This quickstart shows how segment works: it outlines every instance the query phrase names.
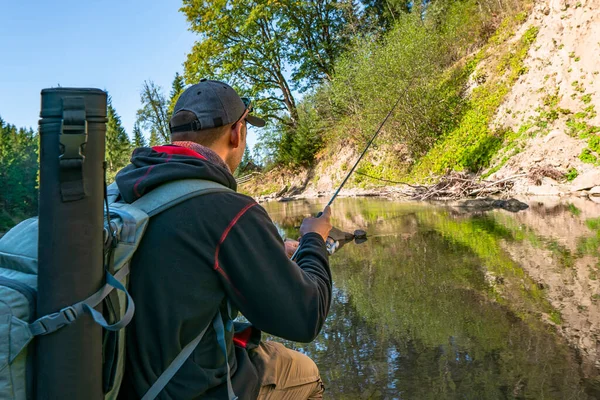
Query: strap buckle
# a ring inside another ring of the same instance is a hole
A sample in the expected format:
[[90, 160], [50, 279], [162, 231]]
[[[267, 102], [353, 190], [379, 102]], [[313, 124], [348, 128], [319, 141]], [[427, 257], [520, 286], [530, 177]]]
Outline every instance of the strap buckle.
[[56, 331], [67, 325], [69, 325], [77, 319], [78, 315], [77, 311], [71, 305], [62, 309], [58, 312], [57, 312], [41, 317], [31, 325], [38, 325], [40, 329], [36, 329], [37, 332], [34, 332], [34, 334], [39, 335], [43, 335], [51, 333]]
[[63, 119], [61, 126], [61, 133], [59, 137], [62, 153], [59, 158], [62, 159], [85, 159], [83, 146], [87, 143], [88, 135], [88, 130], [87, 121], [83, 119], [82, 123], [78, 124], [66, 123]]

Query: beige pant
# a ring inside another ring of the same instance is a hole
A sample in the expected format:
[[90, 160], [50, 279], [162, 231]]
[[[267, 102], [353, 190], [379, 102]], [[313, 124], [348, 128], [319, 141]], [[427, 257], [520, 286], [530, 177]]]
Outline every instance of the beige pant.
[[252, 361], [257, 368], [262, 377], [258, 400], [285, 400], [322, 399], [324, 390], [317, 366], [308, 356], [293, 350], [288, 349], [278, 342], [261, 342], [259, 347], [250, 352]]

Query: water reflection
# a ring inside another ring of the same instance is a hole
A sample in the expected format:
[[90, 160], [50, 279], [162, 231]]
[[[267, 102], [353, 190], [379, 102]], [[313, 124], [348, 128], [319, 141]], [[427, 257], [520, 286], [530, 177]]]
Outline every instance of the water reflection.
[[[594, 275], [598, 269], [598, 245], [600, 241], [600, 210], [593, 203], [537, 205], [517, 214], [500, 211], [466, 214], [450, 208], [367, 199], [339, 199], [333, 210], [333, 223], [343, 230], [365, 229], [369, 234], [370, 240], [362, 245], [349, 244], [331, 258], [335, 289], [332, 309], [322, 334], [311, 344], [286, 343], [306, 352], [317, 362], [328, 388], [327, 398], [356, 399], [384, 398], [389, 399], [581, 399], [600, 398], [598, 359], [600, 324], [600, 288]], [[266, 204], [267, 210], [286, 236], [296, 238], [302, 217], [318, 212], [323, 204], [305, 202]]]

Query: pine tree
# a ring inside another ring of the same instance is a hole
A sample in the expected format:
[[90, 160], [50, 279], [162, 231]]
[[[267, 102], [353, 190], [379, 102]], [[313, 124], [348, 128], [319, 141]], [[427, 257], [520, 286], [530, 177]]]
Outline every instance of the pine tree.
[[250, 147], [246, 146], [240, 166], [241, 168], [245, 168], [251, 161], [252, 163], [252, 157], [250, 153], [249, 148]]
[[18, 129], [14, 125], [8, 124], [0, 118], [0, 188], [0, 235], [4, 231], [25, 218], [35, 215], [37, 210], [38, 192], [38, 183], [37, 178], [38, 174], [38, 134], [31, 129], [22, 128]]
[[134, 143], [133, 141], [134, 148], [146, 147], [147, 146], [146, 139], [143, 134], [139, 125], [140, 124], [136, 122], [133, 129]]
[[155, 129], [152, 129], [150, 134], [149, 143], [149, 144], [151, 147], [160, 145], [162, 142], [160, 137]]
[[170, 93], [170, 97], [168, 109], [168, 113], [169, 117], [172, 116], [173, 111], [176, 103], [179, 97], [184, 90], [185, 85], [183, 77], [177, 71], [172, 84], [172, 88]]
[[112, 180], [118, 171], [128, 163], [132, 147], [126, 132], [121, 123], [121, 121], [112, 104], [112, 99], [109, 97], [108, 104], [108, 119], [106, 127], [106, 158], [108, 165], [107, 177], [109, 181]]

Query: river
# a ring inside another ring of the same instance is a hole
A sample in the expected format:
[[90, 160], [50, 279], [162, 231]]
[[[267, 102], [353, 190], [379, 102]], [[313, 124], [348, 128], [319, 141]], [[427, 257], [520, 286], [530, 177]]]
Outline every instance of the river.
[[[332, 220], [335, 226], [350, 232], [360, 228], [368, 232], [369, 240], [363, 244], [348, 243], [330, 258], [334, 284], [334, 297], [328, 319], [319, 337], [311, 344], [283, 342], [307, 354], [318, 364], [327, 389], [326, 398], [337, 399], [600, 399], [600, 286], [599, 282], [600, 206], [581, 199], [530, 201], [528, 210], [515, 213], [505, 211], [469, 212], [458, 207], [362, 198], [335, 200]], [[296, 238], [302, 217], [319, 212], [324, 200], [264, 204], [283, 236]]]

